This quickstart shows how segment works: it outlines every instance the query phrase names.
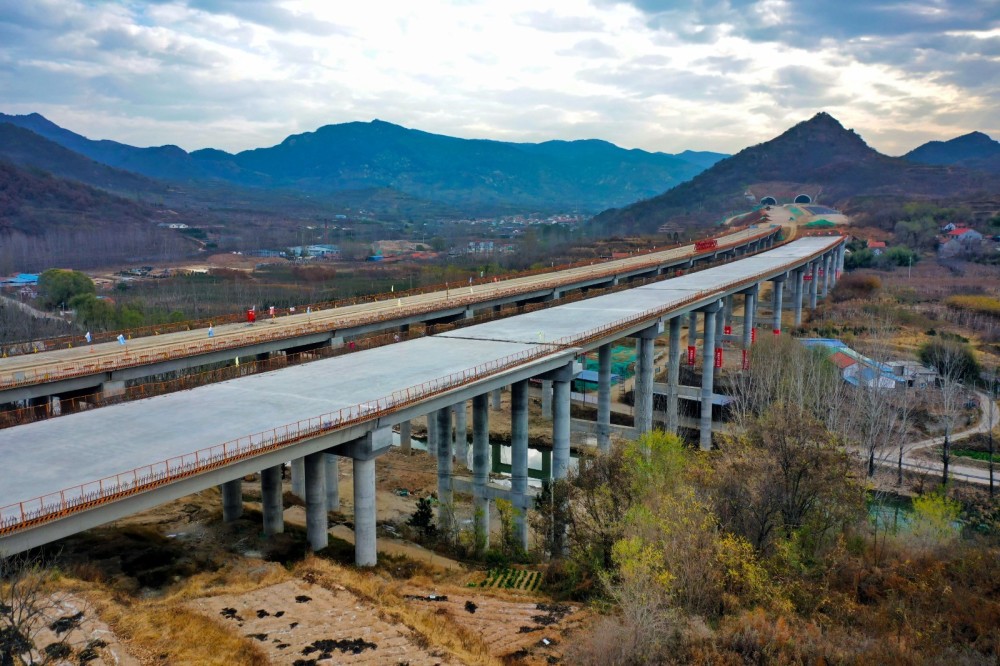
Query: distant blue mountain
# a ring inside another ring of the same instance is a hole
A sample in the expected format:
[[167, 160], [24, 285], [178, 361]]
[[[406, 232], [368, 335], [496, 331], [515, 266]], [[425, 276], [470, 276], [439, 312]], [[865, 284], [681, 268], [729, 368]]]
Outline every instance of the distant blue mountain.
[[95, 141], [60, 127], [38, 114], [21, 116], [0, 114], [0, 122], [13, 123], [105, 165], [160, 179], [192, 183], [218, 181], [257, 188], [297, 190], [312, 193], [328, 193], [375, 188], [395, 190], [414, 197], [460, 207], [509, 206], [574, 209], [591, 212], [653, 196], [690, 179], [726, 155], [687, 151], [680, 155], [623, 149], [601, 140], [551, 141], [536, 144], [462, 139], [413, 130], [379, 120], [328, 125], [311, 132], [290, 136], [277, 145], [233, 154], [211, 148], [188, 153], [176, 146], [139, 148], [112, 141]]
[[947, 141], [932, 141], [924, 144], [903, 156], [908, 161], [934, 165], [954, 165], [1000, 173], [1000, 143], [981, 132], [976, 131]]

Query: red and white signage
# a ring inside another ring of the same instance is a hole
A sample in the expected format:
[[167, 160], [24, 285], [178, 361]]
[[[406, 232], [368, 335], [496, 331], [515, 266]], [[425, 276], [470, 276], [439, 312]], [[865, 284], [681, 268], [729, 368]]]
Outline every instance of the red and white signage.
[[751, 328], [751, 344], [755, 343], [757, 337], [756, 328]]
[[777, 336], [778, 335], [780, 335], [781, 331], [780, 329], [776, 328], [774, 329], [773, 330], [773, 334]]
[[748, 353], [746, 349], [742, 350], [742, 370], [749, 370], [749, 362]]
[[696, 346], [688, 346], [687, 350], [688, 366], [695, 366], [696, 354]]
[[717, 347], [714, 354], [714, 364], [715, 368], [721, 368], [723, 364], [723, 348]]
[[731, 335], [732, 333], [732, 327], [731, 325], [728, 325], [724, 326], [724, 334], [727, 335]]

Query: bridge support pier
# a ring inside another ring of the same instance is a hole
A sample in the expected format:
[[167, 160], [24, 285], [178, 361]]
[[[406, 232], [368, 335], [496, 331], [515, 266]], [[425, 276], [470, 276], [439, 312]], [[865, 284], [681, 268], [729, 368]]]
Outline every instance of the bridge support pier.
[[654, 341], [663, 330], [662, 322], [658, 322], [652, 326], [636, 334], [637, 348], [637, 366], [634, 396], [634, 427], [638, 435], [652, 431], [653, 408]]
[[455, 416], [455, 445], [454, 454], [461, 468], [468, 469], [468, 437], [467, 414], [467, 405], [466, 401], [462, 401], [454, 406]]
[[772, 279], [773, 289], [773, 299], [772, 303], [773, 307], [773, 315], [772, 328], [775, 335], [780, 334], [782, 326], [783, 290], [783, 286], [788, 274], [782, 274]]
[[759, 289], [759, 285], [756, 285], [744, 291], [744, 316], [742, 344], [744, 352], [750, 349], [753, 339], [753, 333], [755, 322], [756, 303], [758, 299]]
[[811, 274], [811, 281], [809, 287], [809, 303], [810, 311], [815, 311], [817, 306], [818, 284], [818, 262], [814, 261], [809, 263], [809, 270]]
[[697, 343], [697, 311], [691, 311], [688, 316], [689, 319], [688, 324], [688, 347], [695, 347]]
[[224, 522], [229, 523], [234, 522], [242, 516], [243, 512], [242, 487], [242, 479], [238, 478], [221, 484], [220, 487], [222, 493], [223, 513], [223, 518]]
[[721, 307], [721, 301], [717, 301], [703, 309], [704, 315], [703, 359], [699, 443], [701, 450], [707, 451], [712, 449], [712, 402], [714, 383], [715, 339], [716, 315]]
[[831, 274], [831, 257], [830, 253], [825, 253], [822, 258], [823, 270], [822, 299], [826, 299], [829, 291]]
[[283, 530], [282, 466], [278, 465], [261, 470], [262, 511], [263, 517], [263, 533], [268, 536], [284, 532]]
[[478, 550], [484, 552], [489, 548], [490, 526], [490, 503], [486, 493], [490, 462], [489, 439], [489, 418], [488, 397], [485, 393], [474, 397], [472, 401], [473, 439], [473, 462], [474, 518], [475, 540]]
[[431, 416], [437, 420], [438, 441], [437, 451], [438, 499], [439, 503], [438, 516], [438, 530], [446, 539], [452, 529], [452, 518], [454, 511], [452, 476], [453, 470], [451, 432], [451, 421], [452, 407], [446, 407], [438, 410]]
[[124, 395], [125, 391], [125, 382], [122, 380], [108, 380], [101, 384], [101, 394], [102, 399], [107, 399]]
[[794, 281], [793, 304], [794, 310], [794, 325], [797, 327], [801, 326], [802, 322], [803, 291], [804, 283], [804, 270], [800, 268], [793, 271]]
[[328, 545], [328, 529], [327, 500], [325, 484], [324, 453], [320, 452], [305, 456], [304, 461], [305, 472], [307, 541], [311, 550], [316, 551], [321, 550]]
[[304, 500], [306, 499], [305, 469], [305, 459], [301, 457], [291, 460], [291, 489], [293, 494], [297, 497]]
[[512, 467], [511, 478], [511, 493], [515, 510], [514, 525], [516, 542], [527, 551], [528, 545], [528, 523], [525, 509], [528, 474], [528, 383], [526, 379], [511, 384], [511, 463]]
[[400, 423], [400, 447], [402, 451], [409, 453], [411, 450], [412, 439], [411, 430], [411, 425], [409, 419]]
[[552, 420], [552, 381], [543, 379], [541, 383], [541, 413], [543, 418], [547, 420]]
[[323, 453], [324, 478], [325, 486], [327, 511], [339, 511], [340, 507], [339, 478], [339, 456], [328, 453]]
[[610, 450], [610, 426], [611, 404], [611, 345], [609, 343], [600, 346], [598, 350], [598, 359], [599, 363], [598, 374], [597, 430], [597, 446], [600, 451], [606, 453]]
[[667, 401], [665, 422], [667, 431], [674, 434], [678, 433], [678, 396], [681, 331], [681, 316], [676, 316], [669, 320], [669, 346], [667, 370]]
[[57, 416], [61, 415], [61, 400], [58, 395], [53, 395], [49, 397], [49, 416]]
[[502, 407], [502, 390], [498, 388], [492, 392], [492, 409], [496, 410], [500, 410]]
[[374, 566], [377, 562], [376, 519], [376, 498], [375, 491], [376, 487], [375, 458], [363, 459], [354, 458], [353, 463], [353, 483], [355, 538], [355, 562], [357, 566]]
[[426, 450], [429, 455], [436, 458], [438, 442], [437, 423], [436, 415], [433, 412], [426, 415], [427, 425], [427, 431]]

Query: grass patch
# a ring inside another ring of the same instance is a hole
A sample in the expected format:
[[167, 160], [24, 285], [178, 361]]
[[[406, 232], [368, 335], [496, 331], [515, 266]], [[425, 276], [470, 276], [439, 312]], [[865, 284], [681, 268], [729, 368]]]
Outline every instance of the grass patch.
[[[951, 451], [952, 455], [960, 457], [964, 457], [987, 462], [990, 460], [990, 455], [988, 451], [984, 451], [964, 448], [953, 448]], [[995, 452], [993, 456], [995, 462], [1000, 461], [1000, 456]]]
[[503, 567], [489, 570], [484, 580], [480, 583], [480, 587], [534, 592], [538, 589], [542, 580], [542, 576], [539, 572], [516, 568]]

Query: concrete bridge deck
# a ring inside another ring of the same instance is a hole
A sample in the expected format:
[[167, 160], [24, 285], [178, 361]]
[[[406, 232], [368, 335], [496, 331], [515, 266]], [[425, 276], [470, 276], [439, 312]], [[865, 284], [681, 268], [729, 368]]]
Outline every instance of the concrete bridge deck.
[[[841, 237], [804, 238], [767, 252], [690, 275], [433, 336], [171, 394], [16, 427], [0, 431], [0, 528], [18, 530], [27, 514], [58, 515], [63, 527], [44, 539], [51, 540], [277, 463], [329, 449], [365, 434], [564, 366], [580, 353], [644, 329], [796, 268], [841, 244]], [[97, 484], [98, 478], [118, 489], [141, 489], [142, 503], [127, 503]], [[89, 498], [98, 497], [83, 510], [59, 511], [85, 493]], [[141, 487], [131, 485], [148, 470], [158, 483]], [[99, 514], [99, 510], [112, 502], [122, 506]], [[0, 550], [10, 537], [0, 532]], [[161, 461], [174, 457], [172, 468]]]

